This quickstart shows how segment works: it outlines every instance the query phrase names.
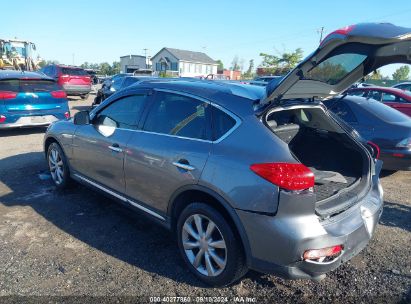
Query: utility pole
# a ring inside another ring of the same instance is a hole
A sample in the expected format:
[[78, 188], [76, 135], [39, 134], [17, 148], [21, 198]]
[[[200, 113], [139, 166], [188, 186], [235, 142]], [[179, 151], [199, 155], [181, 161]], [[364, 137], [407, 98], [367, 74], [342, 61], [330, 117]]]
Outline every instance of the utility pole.
[[148, 65], [147, 60], [147, 53], [148, 49], [146, 48], [144, 48], [143, 51], [144, 51], [145, 59], [145, 67], [147, 70]]
[[321, 28], [317, 30], [317, 34], [318, 32], [320, 34], [320, 38], [319, 43], [321, 43], [323, 35], [324, 29], [324, 27], [321, 27]]

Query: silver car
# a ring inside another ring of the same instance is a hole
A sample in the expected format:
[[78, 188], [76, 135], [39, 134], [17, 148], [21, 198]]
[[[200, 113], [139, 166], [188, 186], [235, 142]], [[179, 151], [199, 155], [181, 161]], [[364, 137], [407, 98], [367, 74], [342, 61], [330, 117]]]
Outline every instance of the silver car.
[[64, 188], [73, 180], [92, 187], [145, 214], [175, 233], [180, 252], [189, 269], [204, 282], [219, 286], [227, 285], [239, 279], [250, 269], [294, 279], [298, 278], [319, 279], [360, 252], [371, 239], [383, 208], [383, 193], [379, 180], [381, 165], [368, 148], [349, 133], [326, 109], [320, 101], [335, 96], [366, 75], [383, 65], [398, 62], [411, 63], [411, 30], [387, 24], [360, 24], [338, 30], [326, 37], [317, 50], [307, 58], [277, 84], [268, 87], [190, 80], [152, 80], [143, 82], [116, 93], [90, 112], [78, 112], [72, 121], [63, 121], [52, 124], [45, 135], [44, 148], [53, 180], [58, 188]]

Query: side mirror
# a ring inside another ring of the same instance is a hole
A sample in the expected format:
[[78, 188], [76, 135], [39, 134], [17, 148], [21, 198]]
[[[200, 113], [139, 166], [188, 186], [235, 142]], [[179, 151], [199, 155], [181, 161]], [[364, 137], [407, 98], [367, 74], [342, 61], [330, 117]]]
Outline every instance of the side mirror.
[[75, 125], [85, 125], [90, 124], [90, 120], [89, 111], [80, 111], [75, 114], [74, 117], [73, 121]]

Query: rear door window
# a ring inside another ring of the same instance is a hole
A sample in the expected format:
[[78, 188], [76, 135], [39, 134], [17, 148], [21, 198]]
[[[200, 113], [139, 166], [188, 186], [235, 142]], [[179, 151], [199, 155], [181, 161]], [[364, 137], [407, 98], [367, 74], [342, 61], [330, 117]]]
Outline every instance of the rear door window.
[[363, 97], [367, 94], [364, 93], [367, 93], [363, 90], [352, 90], [354, 91], [350, 91], [349, 90], [348, 95], [352, 96], [356, 96]]
[[126, 77], [122, 86], [124, 88], [129, 86], [139, 81], [141, 79], [132, 77], [127, 77], [127, 79]]
[[382, 102], [396, 102], [397, 97], [395, 95], [388, 93], [382, 93]]
[[149, 112], [145, 123], [143, 129], [151, 132], [195, 139], [210, 140], [208, 124], [210, 113], [209, 104], [205, 102], [189, 97], [171, 93], [157, 92], [153, 103]]
[[376, 99], [374, 100], [381, 101], [382, 97], [382, 93], [378, 91], [370, 91], [368, 97], [369, 98]]

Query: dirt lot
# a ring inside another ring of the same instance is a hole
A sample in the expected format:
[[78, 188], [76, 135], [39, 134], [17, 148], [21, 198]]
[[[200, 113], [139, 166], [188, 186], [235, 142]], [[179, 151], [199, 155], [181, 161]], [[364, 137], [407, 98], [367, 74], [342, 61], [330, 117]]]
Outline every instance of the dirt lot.
[[[195, 297], [225, 297], [231, 303], [235, 296], [249, 297], [256, 302], [354, 302], [398, 302], [411, 303], [411, 172], [400, 172], [384, 177], [382, 181], [385, 192], [385, 208], [374, 238], [364, 251], [320, 282], [302, 281], [286, 281], [272, 276], [251, 272], [239, 283], [228, 288], [218, 289], [208, 288], [195, 279], [185, 267], [171, 236], [164, 230], [112, 201], [81, 186], [76, 186], [69, 192], [56, 192], [46, 173], [46, 164], [42, 150], [43, 129], [23, 129], [0, 132], [0, 296], [70, 296], [74, 295], [98, 296], [97, 302], [138, 301], [148, 302], [150, 297], [177, 296], [190, 297], [191, 301], [202, 300]], [[69, 101], [74, 112], [91, 104], [92, 94], [87, 102], [76, 99]], [[22, 298], [8, 297], [0, 300], [19, 302]], [[203, 302], [219, 299], [213, 298]]]

